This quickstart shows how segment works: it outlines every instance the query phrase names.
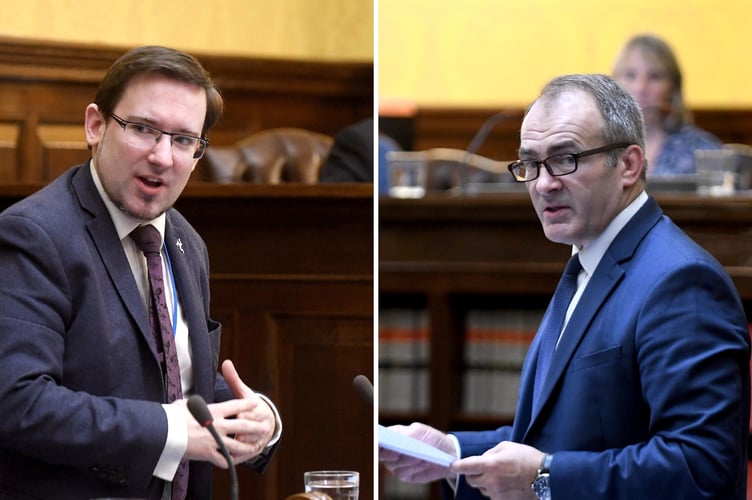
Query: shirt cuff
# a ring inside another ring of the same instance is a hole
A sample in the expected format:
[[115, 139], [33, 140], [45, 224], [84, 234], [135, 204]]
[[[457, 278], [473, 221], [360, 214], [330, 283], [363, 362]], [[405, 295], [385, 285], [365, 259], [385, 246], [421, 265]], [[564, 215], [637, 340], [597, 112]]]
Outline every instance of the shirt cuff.
[[168, 427], [168, 431], [165, 445], [154, 470], [153, 475], [165, 481], [172, 481], [182, 458], [187, 448], [188, 440], [188, 432], [183, 409], [180, 405], [163, 404], [162, 406], [167, 416]]
[[256, 392], [256, 395], [264, 401], [271, 409], [274, 415], [275, 421], [275, 430], [273, 435], [266, 448], [262, 451], [266, 451], [273, 446], [280, 440], [282, 432], [282, 422], [281, 417], [276, 407], [270, 399], [262, 394]]
[[[461, 450], [459, 442], [456, 436], [452, 434], [447, 434], [447, 437], [451, 440], [454, 445], [455, 453], [455, 458], [461, 458]], [[457, 484], [459, 480], [459, 475], [455, 476], [456, 477], [446, 479], [447, 483], [455, 494], [457, 493]]]

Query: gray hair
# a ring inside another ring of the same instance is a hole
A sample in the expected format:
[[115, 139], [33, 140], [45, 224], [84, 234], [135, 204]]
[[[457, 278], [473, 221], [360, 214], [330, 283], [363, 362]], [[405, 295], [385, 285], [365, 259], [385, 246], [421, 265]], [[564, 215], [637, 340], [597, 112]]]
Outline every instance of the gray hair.
[[[546, 84], [536, 101], [554, 99], [566, 92], [573, 90], [583, 91], [593, 96], [603, 119], [602, 137], [606, 144], [623, 143], [635, 144], [645, 151], [645, 131], [643, 117], [637, 102], [624, 87], [607, 75], [599, 74], [571, 74], [555, 78]], [[608, 163], [615, 166], [620, 151], [611, 151], [609, 155]]]

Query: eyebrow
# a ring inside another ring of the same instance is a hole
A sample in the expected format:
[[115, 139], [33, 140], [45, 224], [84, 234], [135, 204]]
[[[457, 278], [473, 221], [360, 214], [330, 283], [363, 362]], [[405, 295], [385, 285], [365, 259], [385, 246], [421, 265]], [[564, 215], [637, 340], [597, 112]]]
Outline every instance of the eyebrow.
[[[560, 154], [574, 153], [579, 149], [581, 149], [580, 145], [571, 140], [568, 140], [554, 144], [546, 150], [544, 158], [549, 157], [553, 155]], [[535, 155], [535, 151], [530, 149], [520, 148], [518, 154], [520, 158], [526, 156], [530, 157]]]

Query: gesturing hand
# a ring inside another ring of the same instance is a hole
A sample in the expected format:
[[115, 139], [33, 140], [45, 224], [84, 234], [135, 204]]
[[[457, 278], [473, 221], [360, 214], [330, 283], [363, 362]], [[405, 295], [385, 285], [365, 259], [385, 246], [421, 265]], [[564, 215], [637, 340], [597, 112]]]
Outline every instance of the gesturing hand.
[[[213, 425], [219, 436], [236, 463], [240, 461], [235, 457], [242, 457], [253, 456], [255, 448], [252, 444], [242, 442], [232, 436], [252, 430], [250, 422], [236, 417], [240, 414], [253, 409], [253, 402], [245, 399], [235, 399], [229, 401], [207, 405], [213, 419]], [[173, 404], [182, 405], [188, 425], [188, 444], [183, 458], [194, 460], [207, 461], [221, 468], [227, 468], [228, 464], [218, 448], [214, 439], [208, 430], [200, 425], [190, 413], [187, 406], [187, 399], [176, 400]]]
[[[241, 380], [232, 362], [228, 360], [223, 363], [222, 368], [223, 375], [236, 398], [228, 401], [207, 405], [214, 420], [213, 425], [236, 464], [244, 462], [257, 456], [265, 449], [274, 434], [275, 428], [275, 416], [269, 405]], [[227, 463], [209, 431], [201, 426], [188, 411], [186, 401], [181, 399], [173, 403], [183, 405], [188, 423], [188, 444], [184, 457], [193, 460], [208, 461], [221, 468], [227, 468]]]
[[269, 405], [242, 381], [231, 360], [225, 360], [222, 364], [222, 374], [236, 398], [252, 403], [250, 408], [237, 414], [237, 419], [242, 419], [250, 424], [247, 431], [236, 433], [235, 440], [251, 445], [253, 450], [250, 455], [238, 460], [240, 462], [253, 458], [264, 450], [274, 435], [276, 422], [274, 414]]

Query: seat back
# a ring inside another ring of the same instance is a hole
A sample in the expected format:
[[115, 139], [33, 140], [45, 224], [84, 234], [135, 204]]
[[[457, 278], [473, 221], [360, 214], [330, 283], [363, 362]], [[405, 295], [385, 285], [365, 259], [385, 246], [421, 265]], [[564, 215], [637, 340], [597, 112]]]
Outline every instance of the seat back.
[[220, 183], [244, 183], [275, 184], [291, 182], [309, 184], [317, 183], [321, 166], [327, 156], [332, 144], [332, 138], [324, 134], [297, 128], [276, 128], [259, 132], [237, 142], [230, 146], [208, 148], [205, 155], [205, 167], [204, 180]]
[[448, 148], [435, 148], [422, 151], [393, 151], [386, 154], [388, 162], [418, 162], [424, 165], [425, 171], [425, 192], [449, 191], [464, 187], [470, 184], [504, 184], [514, 188], [516, 184], [507, 167], [508, 162], [498, 161], [476, 154], [469, 153], [463, 150]]

